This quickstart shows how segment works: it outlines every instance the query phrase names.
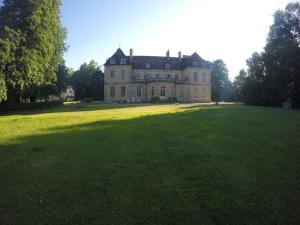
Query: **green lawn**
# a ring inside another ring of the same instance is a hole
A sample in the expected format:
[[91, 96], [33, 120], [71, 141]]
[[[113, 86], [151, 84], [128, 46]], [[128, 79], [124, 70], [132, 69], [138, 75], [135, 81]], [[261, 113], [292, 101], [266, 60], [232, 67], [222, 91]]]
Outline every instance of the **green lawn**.
[[277, 108], [250, 107], [241, 105], [211, 106], [188, 104], [187, 105], [117, 106], [91, 105], [84, 109], [77, 109], [70, 105], [50, 110], [17, 113], [13, 115], [0, 115], [0, 225], [57, 225], [61, 224], [126, 225], [138, 224], [153, 225], [165, 224], [242, 225], [293, 225], [300, 224], [300, 110], [287, 111]]

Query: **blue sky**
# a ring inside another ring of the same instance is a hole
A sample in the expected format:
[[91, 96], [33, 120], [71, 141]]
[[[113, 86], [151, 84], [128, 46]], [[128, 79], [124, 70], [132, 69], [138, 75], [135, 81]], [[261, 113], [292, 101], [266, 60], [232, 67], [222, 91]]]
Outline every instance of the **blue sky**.
[[196, 51], [199, 55], [208, 60], [223, 59], [227, 65], [230, 72], [230, 78], [233, 79], [239, 70], [246, 67], [245, 61], [255, 51], [261, 51], [265, 43], [269, 27], [273, 21], [272, 15], [277, 9], [286, 7], [288, 0], [228, 0], [224, 1], [200, 0], [146, 0], [128, 0], [124, 1], [114, 0], [107, 1], [97, 0], [63, 0], [62, 15], [62, 21], [68, 32], [67, 44], [69, 48], [65, 55], [66, 65], [76, 69], [83, 63], [95, 59], [101, 66], [114, 52], [120, 46], [127, 55], [131, 47], [136, 55], [164, 55], [169, 48], [172, 56], [177, 56], [178, 50], [185, 54], [191, 54]]

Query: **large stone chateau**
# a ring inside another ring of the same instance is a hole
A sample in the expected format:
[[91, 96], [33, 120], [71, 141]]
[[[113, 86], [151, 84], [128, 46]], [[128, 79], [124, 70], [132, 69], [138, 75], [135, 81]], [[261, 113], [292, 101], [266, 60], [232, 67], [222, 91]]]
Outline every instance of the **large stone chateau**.
[[104, 85], [104, 101], [109, 103], [116, 102], [143, 102], [151, 100], [154, 96], [162, 101], [167, 101], [171, 99], [175, 99], [180, 102], [211, 102], [211, 70], [208, 65], [208, 61], [203, 60], [196, 52], [190, 56], [181, 56], [181, 52], [178, 53], [178, 57], [171, 57], [168, 50], [165, 56], [134, 56], [132, 48], [128, 57], [120, 48], [105, 62]]

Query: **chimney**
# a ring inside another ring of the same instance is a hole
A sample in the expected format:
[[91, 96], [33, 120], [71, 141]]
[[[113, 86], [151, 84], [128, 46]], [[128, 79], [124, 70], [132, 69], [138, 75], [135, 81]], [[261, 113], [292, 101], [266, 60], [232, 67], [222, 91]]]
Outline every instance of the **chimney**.
[[168, 48], [168, 52], [167, 50], [166, 55], [166, 56], [168, 60], [170, 56], [170, 52]]
[[181, 51], [178, 52], [178, 57], [181, 62], [182, 57], [181, 52]]
[[132, 63], [133, 59], [133, 49], [130, 49], [130, 63]]

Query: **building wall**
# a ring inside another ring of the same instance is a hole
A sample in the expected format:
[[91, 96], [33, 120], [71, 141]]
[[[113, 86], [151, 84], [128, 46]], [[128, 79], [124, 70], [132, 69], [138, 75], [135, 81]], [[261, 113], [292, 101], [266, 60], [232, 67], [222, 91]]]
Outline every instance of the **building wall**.
[[[159, 97], [163, 100], [166, 100], [170, 97], [176, 97], [181, 102], [211, 102], [211, 69], [195, 68], [187, 68], [182, 71], [180, 70], [160, 70], [146, 69], [132, 70], [132, 65], [111, 65], [105, 67], [104, 80], [105, 98], [105, 102], [115, 102], [136, 101], [143, 102], [151, 99], [150, 91], [153, 86], [154, 90], [154, 96]], [[133, 76], [137, 79], [144, 79], [145, 76], [155, 78], [158, 73], [160, 78], [166, 78], [169, 76], [174, 79], [176, 75], [179, 80], [188, 80], [184, 83], [164, 82], [159, 82], [139, 83], [133, 82]], [[115, 91], [115, 97], [111, 97], [110, 92], [110, 87], [114, 87]], [[165, 87], [165, 97], [160, 97], [161, 87]], [[141, 96], [137, 96], [137, 88], [141, 87]], [[125, 94], [123, 97], [120, 89], [125, 88]], [[112, 70], [114, 74], [112, 78]]]

